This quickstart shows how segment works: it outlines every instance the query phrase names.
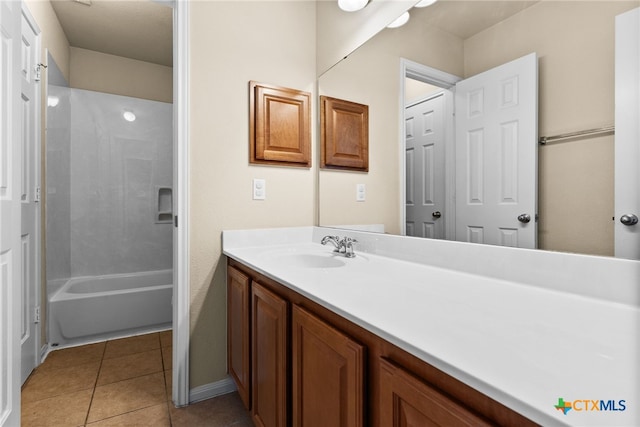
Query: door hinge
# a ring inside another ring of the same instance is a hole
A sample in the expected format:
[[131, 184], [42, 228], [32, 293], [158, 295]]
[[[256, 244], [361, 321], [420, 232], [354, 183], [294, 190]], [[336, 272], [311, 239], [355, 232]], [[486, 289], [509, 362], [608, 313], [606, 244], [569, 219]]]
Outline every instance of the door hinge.
[[34, 68], [34, 80], [37, 82], [41, 81], [41, 79], [42, 75], [41, 75], [43, 67], [45, 70], [47, 67], [48, 66], [42, 63], [38, 63]]
[[34, 202], [40, 202], [41, 200], [41, 189], [40, 187], [36, 187], [35, 190]]
[[178, 216], [176, 216], [178, 215], [174, 216], [174, 226], [177, 227], [178, 227]]
[[34, 312], [34, 323], [40, 323], [41, 320], [40, 319], [41, 316], [40, 311], [40, 306], [36, 306]]

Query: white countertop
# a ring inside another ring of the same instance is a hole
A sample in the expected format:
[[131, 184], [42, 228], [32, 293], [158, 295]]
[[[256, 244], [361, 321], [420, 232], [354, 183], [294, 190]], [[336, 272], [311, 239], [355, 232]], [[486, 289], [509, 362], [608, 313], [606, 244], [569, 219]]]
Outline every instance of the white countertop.
[[[639, 345], [640, 310], [638, 305], [639, 263], [603, 258], [485, 246], [410, 238], [316, 227], [284, 229], [226, 231], [222, 234], [224, 254], [283, 284], [392, 343], [529, 418], [543, 425], [640, 426]], [[328, 233], [357, 238], [356, 258], [348, 259], [332, 253], [333, 247], [319, 245], [320, 238]], [[618, 409], [624, 399], [625, 411], [588, 411], [579, 409], [593, 405], [580, 403], [565, 415], [554, 408], [560, 397], [567, 401], [588, 400], [614, 400]], [[580, 267], [582, 262], [587, 271], [595, 265], [610, 270], [607, 281], [590, 280], [575, 272], [577, 283], [566, 283], [569, 275], [561, 266]], [[291, 261], [290, 254], [315, 257], [325, 257], [338, 267], [303, 267]], [[456, 255], [455, 265], [467, 266], [453, 269], [442, 255], [448, 251]], [[497, 256], [502, 271], [491, 270]], [[555, 276], [563, 281], [556, 286], [548, 279]], [[607, 298], [600, 287], [611, 288]], [[529, 283], [543, 278], [543, 284]]]

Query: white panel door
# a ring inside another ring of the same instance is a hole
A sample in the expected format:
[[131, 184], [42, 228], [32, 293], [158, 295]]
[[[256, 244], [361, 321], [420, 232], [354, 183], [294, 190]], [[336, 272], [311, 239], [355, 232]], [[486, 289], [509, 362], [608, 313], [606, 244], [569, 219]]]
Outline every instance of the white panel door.
[[22, 35], [21, 42], [20, 83], [20, 112], [22, 121], [21, 146], [22, 169], [20, 198], [21, 202], [21, 237], [22, 273], [21, 348], [21, 380], [23, 384], [38, 362], [39, 328], [36, 327], [36, 309], [38, 305], [39, 269], [39, 244], [40, 224], [38, 188], [40, 184], [40, 165], [39, 85], [36, 73], [40, 49], [38, 36], [39, 31], [27, 9], [23, 5], [21, 29]]
[[640, 218], [640, 173], [638, 169], [640, 162], [640, 9], [635, 9], [616, 17], [615, 42], [615, 226], [615, 256], [630, 259], [640, 259], [640, 224], [634, 223], [634, 218]]
[[444, 128], [444, 93], [440, 93], [424, 100], [409, 106], [405, 109], [406, 156], [406, 235], [420, 237], [445, 239], [445, 151]]
[[533, 53], [457, 83], [456, 88], [456, 240], [506, 246], [532, 248], [536, 246], [537, 178], [537, 55]]
[[0, 426], [11, 427], [20, 425], [20, 327], [21, 297], [20, 293], [21, 275], [21, 245], [20, 226], [21, 204], [20, 198], [21, 164], [20, 137], [21, 133], [20, 94], [20, 80], [19, 75], [21, 40], [21, 1], [1, 1], [0, 6]]

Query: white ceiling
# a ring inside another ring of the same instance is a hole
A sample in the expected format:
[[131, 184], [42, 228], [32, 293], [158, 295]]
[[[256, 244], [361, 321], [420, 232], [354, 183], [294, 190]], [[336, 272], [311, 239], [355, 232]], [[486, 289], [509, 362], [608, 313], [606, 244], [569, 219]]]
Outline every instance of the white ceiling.
[[172, 9], [167, 5], [148, 0], [90, 0], [91, 6], [72, 0], [51, 0], [52, 5], [71, 46], [172, 67]]
[[[141, 0], [80, 0], [51, 0], [52, 5], [71, 46], [158, 64], [172, 67], [172, 9], [161, 1]], [[446, 31], [465, 39], [515, 14], [539, 1], [511, 0], [441, 0], [430, 7], [411, 10], [412, 20], [419, 20], [428, 25], [434, 25]], [[83, 4], [90, 1], [90, 6]]]
[[412, 20], [418, 20], [426, 25], [433, 25], [459, 37], [464, 40], [494, 25], [539, 2], [541, 0], [441, 0], [431, 6], [424, 8], [415, 8], [410, 11]]

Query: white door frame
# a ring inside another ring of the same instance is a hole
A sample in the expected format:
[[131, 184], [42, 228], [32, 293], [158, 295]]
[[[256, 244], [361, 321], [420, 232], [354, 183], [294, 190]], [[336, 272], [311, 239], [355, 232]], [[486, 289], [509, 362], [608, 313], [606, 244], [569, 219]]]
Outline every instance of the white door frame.
[[640, 7], [616, 16], [615, 22], [615, 141], [614, 220], [614, 255], [619, 258], [640, 259], [640, 224], [632, 225], [624, 225], [621, 221], [622, 215], [633, 215], [640, 216], [640, 172], [638, 172], [637, 163], [640, 156], [640, 124], [638, 120], [640, 113], [640, 43], [637, 38], [640, 33]]
[[173, 23], [173, 36], [174, 62], [173, 66], [174, 130], [174, 180], [173, 185], [175, 189], [174, 213], [173, 274], [173, 367], [172, 390], [173, 402], [177, 407], [189, 405], [189, 356], [190, 334], [190, 293], [189, 270], [189, 230], [188, 223], [189, 213], [189, 58], [189, 0], [176, 0], [174, 4]]
[[20, 343], [21, 283], [21, 205], [19, 197], [21, 178], [20, 132], [22, 131], [22, 118], [20, 112], [20, 89], [19, 69], [21, 58], [21, 2], [0, 2], [0, 76], [3, 80], [0, 85], [0, 151], [4, 161], [0, 161], [0, 329], [0, 369], [2, 385], [0, 392], [0, 426], [14, 426], [20, 424], [20, 395], [21, 347]]
[[[41, 196], [37, 194], [41, 187], [42, 172], [41, 161], [42, 140], [41, 127], [42, 116], [41, 111], [41, 90], [42, 80], [37, 80], [33, 77], [42, 70], [38, 64], [31, 64], [32, 69], [27, 71], [32, 72], [32, 79], [41, 83], [36, 85], [33, 102], [34, 114], [32, 131], [35, 137], [34, 152], [30, 154], [34, 159], [35, 170], [34, 175], [35, 179], [28, 191], [35, 199], [38, 204], [35, 215], [35, 227], [34, 232], [35, 242], [35, 259], [30, 274], [35, 275], [32, 283], [36, 286], [33, 293], [35, 308], [40, 312], [41, 300], [42, 260], [41, 256], [42, 240], [42, 230], [41, 223], [42, 213]], [[41, 57], [41, 31], [25, 3], [21, 3], [21, 12], [35, 36], [35, 43], [33, 47], [38, 63], [45, 63]], [[32, 323], [33, 328], [31, 332], [34, 336], [34, 368], [40, 364], [42, 352], [41, 345], [42, 323], [41, 319], [35, 319], [36, 313], [27, 313], [28, 322]]]
[[[454, 160], [455, 126], [453, 115], [454, 108], [452, 95], [455, 89], [455, 84], [462, 79], [457, 76], [432, 68], [401, 57], [400, 63], [399, 100], [399, 143], [400, 201], [400, 225], [401, 235], [406, 235], [406, 158], [405, 101], [405, 78], [410, 78], [449, 90], [445, 94], [444, 111], [446, 174], [445, 178], [446, 188], [445, 194], [447, 218], [454, 218], [455, 212], [454, 186], [455, 180]], [[455, 236], [455, 221], [446, 221], [445, 237], [452, 240]]]

